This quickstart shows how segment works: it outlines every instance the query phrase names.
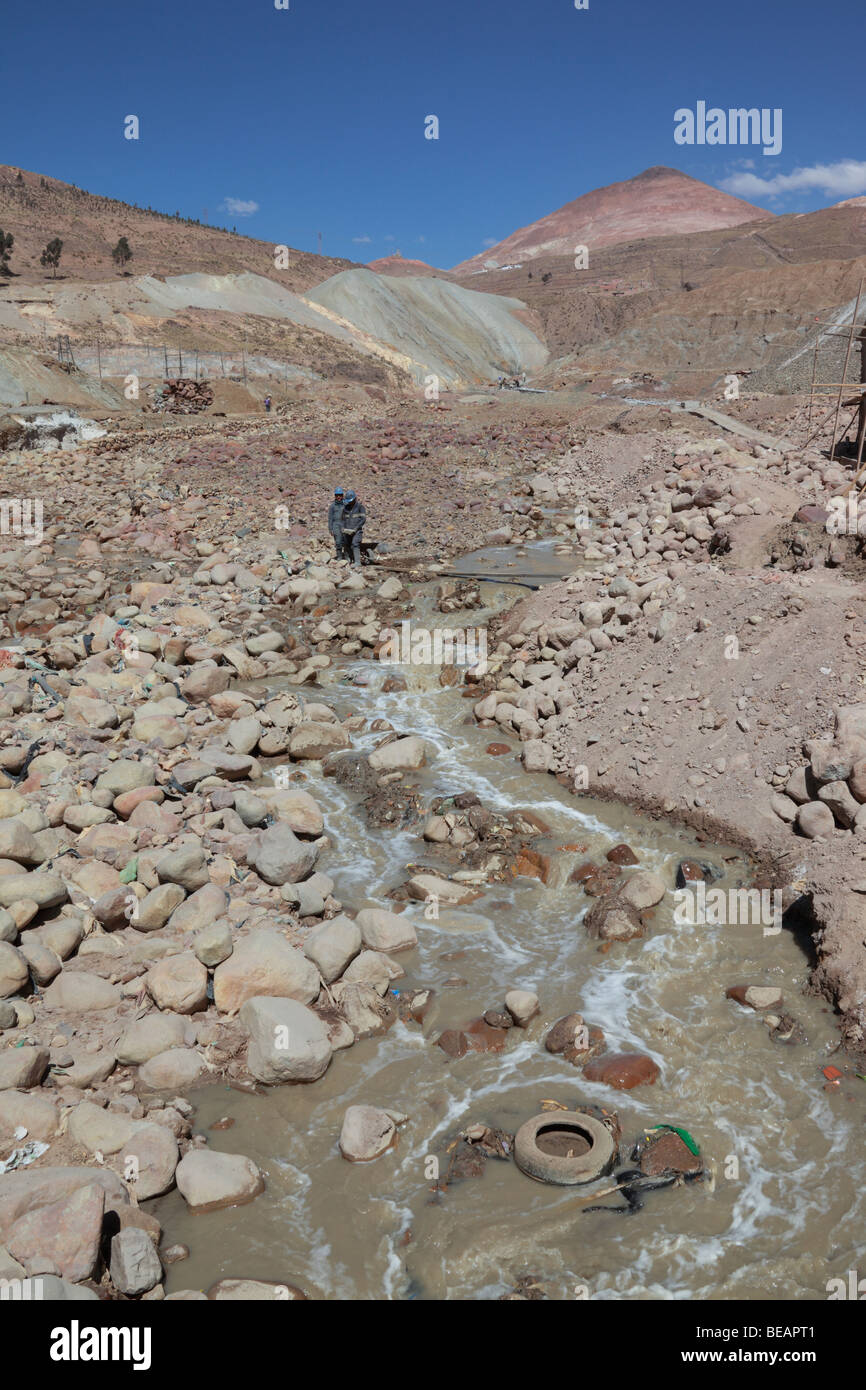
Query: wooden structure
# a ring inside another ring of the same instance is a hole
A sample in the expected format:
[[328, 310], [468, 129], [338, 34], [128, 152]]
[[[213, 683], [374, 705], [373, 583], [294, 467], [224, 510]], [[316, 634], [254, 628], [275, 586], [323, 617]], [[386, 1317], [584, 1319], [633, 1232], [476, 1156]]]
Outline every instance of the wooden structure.
[[[866, 321], [860, 321], [861, 307], [866, 311], [864, 304], [864, 282], [861, 278], [849, 327], [829, 322], [816, 338], [813, 362], [809, 409], [809, 423], [811, 427], [815, 410], [832, 402], [830, 409], [822, 418], [803, 447], [808, 447], [821, 433], [832, 418], [832, 440], [829, 458], [835, 462], [837, 450], [856, 420], [857, 426], [854, 447], [856, 451], [854, 477], [840, 491], [839, 495], [846, 495], [856, 484], [858, 492], [866, 488], [864, 453], [866, 449]], [[840, 337], [845, 339], [845, 352], [840, 381], [824, 382], [817, 380], [818, 356], [821, 340], [828, 337]], [[859, 346], [859, 380], [848, 380], [855, 343]], [[839, 424], [842, 411], [853, 408], [853, 413], [840, 434]]]

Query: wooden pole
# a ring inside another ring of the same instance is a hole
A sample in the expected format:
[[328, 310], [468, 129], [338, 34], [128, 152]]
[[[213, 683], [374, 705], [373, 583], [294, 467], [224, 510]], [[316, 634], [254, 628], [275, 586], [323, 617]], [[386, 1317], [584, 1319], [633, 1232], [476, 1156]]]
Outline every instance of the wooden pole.
[[[851, 325], [851, 329], [848, 339], [842, 375], [842, 383], [846, 381], [850, 357], [863, 289], [863, 281], [861, 277]], [[833, 429], [833, 435], [831, 444], [830, 459], [831, 463], [835, 461], [835, 456], [839, 416], [842, 406], [842, 397], [844, 386], [840, 386]]]

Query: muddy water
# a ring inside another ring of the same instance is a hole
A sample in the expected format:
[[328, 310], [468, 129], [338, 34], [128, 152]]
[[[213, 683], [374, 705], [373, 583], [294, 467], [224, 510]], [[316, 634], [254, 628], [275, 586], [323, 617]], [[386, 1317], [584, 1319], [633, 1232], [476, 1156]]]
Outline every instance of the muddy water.
[[[807, 957], [788, 931], [766, 938], [759, 927], [675, 925], [672, 902], [658, 907], [648, 937], [601, 953], [580, 924], [589, 901], [579, 887], [548, 889], [535, 879], [492, 885], [465, 912], [481, 922], [425, 921], [422, 905], [409, 905], [420, 936], [418, 950], [400, 958], [407, 975], [394, 986], [435, 987], [438, 1002], [422, 1028], [397, 1022], [388, 1034], [339, 1053], [319, 1083], [246, 1096], [221, 1085], [198, 1092], [196, 1124], [216, 1149], [249, 1154], [265, 1172], [268, 1188], [252, 1205], [191, 1217], [176, 1192], [152, 1204], [170, 1239], [188, 1243], [192, 1257], [169, 1270], [167, 1288], [207, 1287], [219, 1277], [248, 1276], [301, 1285], [314, 1297], [330, 1299], [491, 1299], [533, 1274], [553, 1298], [645, 1299], [825, 1299], [825, 1281], [854, 1267], [865, 1214], [859, 1174], [864, 1105], [824, 1091], [820, 1069], [838, 1040], [831, 1016], [819, 1002], [799, 996], [808, 974]], [[748, 867], [730, 851], [699, 846], [688, 835], [568, 792], [549, 776], [524, 775], [515, 757], [484, 754], [492, 732], [473, 727], [470, 702], [439, 686], [430, 668], [403, 668], [409, 691], [381, 694], [388, 669], [357, 663], [329, 673], [324, 697], [342, 714], [386, 715], [401, 730], [422, 733], [436, 753], [421, 779], [429, 796], [474, 790], [488, 808], [532, 808], [552, 830], [538, 847], [555, 855], [559, 845], [586, 845], [580, 857], [597, 859], [622, 839], [673, 887], [675, 865], [683, 856], [711, 860], [725, 872], [723, 887], [743, 882]], [[488, 1161], [485, 1177], [456, 1183], [438, 1200], [431, 1195], [430, 1157], [447, 1170], [446, 1148], [458, 1130], [475, 1121], [513, 1131], [551, 1098], [573, 1108], [586, 1100], [617, 1108], [627, 1140], [659, 1122], [686, 1126], [716, 1170], [716, 1182], [653, 1193], [637, 1215], [582, 1214], [576, 1204], [591, 1188], [559, 1188], [534, 1182], [509, 1162]], [[412, 833], [367, 828], [350, 794], [310, 772], [302, 781], [322, 804], [335, 845], [322, 862], [346, 906], [382, 905], [409, 863], [435, 863], [435, 852]], [[609, 1050], [646, 1050], [662, 1069], [657, 1085], [622, 1094], [585, 1081], [581, 1073], [544, 1050], [543, 1037], [554, 1020], [575, 1008], [604, 1029]], [[543, 1014], [526, 1031], [511, 1029], [505, 1052], [449, 1060], [433, 1042], [441, 1031], [501, 1005], [506, 989], [518, 985], [538, 992]], [[351, 1103], [370, 1103], [409, 1114], [394, 1150], [373, 1164], [351, 1165], [341, 1158], [337, 1143], [344, 1110]], [[773, 1044], [759, 1016], [724, 999], [726, 986], [743, 981], [778, 984], [810, 1037], [807, 1047]], [[482, 593], [492, 609], [512, 600], [515, 590], [487, 584]], [[483, 623], [483, 612], [427, 621]], [[430, 603], [421, 593], [414, 618], [423, 623]], [[370, 680], [365, 689], [343, 683], [360, 671]], [[360, 735], [355, 746], [368, 750], [379, 736]], [[209, 1130], [223, 1116], [235, 1120], [230, 1129]]]

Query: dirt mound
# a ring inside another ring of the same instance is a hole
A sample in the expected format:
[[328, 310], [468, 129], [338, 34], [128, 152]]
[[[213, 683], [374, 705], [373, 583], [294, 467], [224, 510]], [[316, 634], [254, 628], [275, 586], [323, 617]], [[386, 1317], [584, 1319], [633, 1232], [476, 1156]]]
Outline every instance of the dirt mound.
[[89, 406], [97, 405], [121, 410], [131, 408], [120, 391], [83, 371], [77, 370], [69, 372], [62, 370], [57, 362], [46, 356], [21, 348], [0, 348], [0, 406], [39, 405], [43, 403], [56, 403]]
[[520, 318], [526, 307], [519, 301], [471, 291], [446, 281], [430, 278], [387, 279], [368, 270], [351, 270], [335, 276], [306, 297], [311, 304], [320, 305], [359, 332], [393, 352], [394, 358], [420, 382], [431, 372], [447, 385], [464, 385], [493, 380], [499, 373], [537, 372], [547, 360], [547, 350], [537, 334]]

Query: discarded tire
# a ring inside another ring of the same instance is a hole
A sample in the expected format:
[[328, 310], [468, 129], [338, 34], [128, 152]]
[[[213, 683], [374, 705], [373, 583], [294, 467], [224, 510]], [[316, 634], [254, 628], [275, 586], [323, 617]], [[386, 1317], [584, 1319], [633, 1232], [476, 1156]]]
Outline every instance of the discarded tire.
[[565, 1185], [588, 1183], [610, 1171], [616, 1158], [616, 1146], [608, 1128], [594, 1116], [580, 1112], [549, 1112], [537, 1116], [523, 1124], [514, 1138], [514, 1159], [524, 1173], [546, 1183]]

